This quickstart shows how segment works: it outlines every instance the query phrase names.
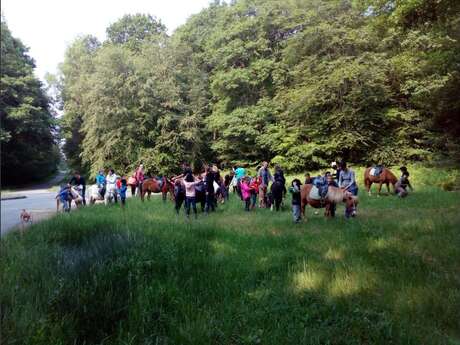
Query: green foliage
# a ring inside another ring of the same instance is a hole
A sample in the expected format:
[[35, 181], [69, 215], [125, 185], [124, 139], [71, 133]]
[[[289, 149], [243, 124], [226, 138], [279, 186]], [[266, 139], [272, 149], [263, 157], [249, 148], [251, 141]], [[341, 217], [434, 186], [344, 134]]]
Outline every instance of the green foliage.
[[[197, 220], [186, 221], [183, 212], [176, 218], [172, 203], [163, 203], [158, 197], [142, 204], [138, 198], [127, 200], [126, 209], [97, 205], [60, 215], [31, 227], [22, 236], [18, 231], [7, 235], [0, 243], [0, 302], [2, 306], [1, 334], [4, 345], [23, 344], [229, 344], [327, 344], [348, 345], [371, 344], [456, 344], [459, 332], [460, 284], [458, 277], [460, 216], [458, 212], [460, 193], [444, 192], [433, 184], [458, 176], [457, 171], [409, 167], [415, 191], [406, 198], [368, 196], [362, 189], [357, 219], [345, 220], [341, 204], [334, 219], [326, 219], [307, 208], [307, 221], [294, 225], [289, 210], [274, 213], [264, 208], [247, 213], [237, 195], [230, 195], [230, 202], [219, 206], [217, 212], [206, 217], [199, 212]], [[363, 169], [355, 168], [361, 187]]]
[[55, 121], [48, 106], [49, 102], [41, 83], [33, 74], [34, 63], [32, 58], [27, 54], [28, 50], [21, 41], [13, 37], [2, 17], [1, 22], [1, 70], [0, 117], [1, 167], [2, 185], [18, 185], [46, 177], [55, 171], [60, 155], [55, 140]]
[[[166, 37], [164, 25], [149, 15], [125, 16], [108, 28], [108, 40], [94, 49], [77, 48], [83, 44], [78, 40], [70, 47], [63, 66], [64, 94], [69, 94], [64, 104], [66, 122], [75, 125], [66, 127], [68, 153], [73, 163], [90, 168], [92, 174], [103, 165], [112, 165], [119, 170], [127, 171], [143, 160], [154, 173], [173, 173], [181, 161], [188, 160], [198, 164], [205, 159], [227, 164], [244, 163], [252, 166], [263, 160], [272, 160], [293, 171], [318, 168], [339, 157], [353, 162], [389, 164], [431, 159], [444, 155], [459, 158], [460, 75], [458, 68], [460, 63], [459, 2], [446, 0], [388, 1], [379, 0], [309, 1], [240, 0], [229, 4], [216, 2], [192, 17], [170, 37]], [[74, 80], [71, 65], [81, 67]]]

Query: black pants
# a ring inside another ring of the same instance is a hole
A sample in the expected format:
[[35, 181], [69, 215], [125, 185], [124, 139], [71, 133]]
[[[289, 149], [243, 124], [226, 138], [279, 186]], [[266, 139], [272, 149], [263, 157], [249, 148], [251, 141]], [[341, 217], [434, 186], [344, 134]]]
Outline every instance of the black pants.
[[245, 201], [244, 199], [245, 203], [245, 211], [250, 211], [251, 198], [249, 196]]
[[136, 190], [136, 185], [131, 185], [131, 194], [134, 198]]
[[179, 194], [175, 196], [175, 210], [178, 215], [181, 207], [183, 203], [185, 199], [186, 198], [182, 195]]
[[211, 209], [211, 211], [215, 211], [215, 197], [214, 193], [207, 193], [206, 196], [206, 201], [205, 212], [208, 213]]

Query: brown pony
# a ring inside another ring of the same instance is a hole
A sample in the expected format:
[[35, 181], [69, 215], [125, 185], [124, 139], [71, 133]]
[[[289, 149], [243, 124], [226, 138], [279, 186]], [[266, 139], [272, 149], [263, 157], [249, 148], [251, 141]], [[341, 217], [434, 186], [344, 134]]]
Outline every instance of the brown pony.
[[158, 180], [154, 178], [145, 179], [142, 186], [141, 199], [143, 202], [146, 193], [147, 195], [147, 199], [150, 200], [151, 193], [162, 193], [162, 198], [165, 202], [169, 191], [171, 200], [173, 200], [174, 194], [174, 186], [172, 182], [165, 177], [163, 177], [162, 180], [163, 182], [161, 188]]
[[382, 184], [386, 184], [388, 193], [390, 193], [389, 183], [391, 183], [393, 187], [393, 191], [395, 190], [395, 186], [397, 179], [395, 175], [388, 169], [384, 168], [379, 176], [372, 176], [370, 173], [372, 167], [367, 167], [364, 173], [364, 180], [365, 186], [369, 195], [372, 195], [370, 190], [373, 183], [378, 183], [379, 185], [378, 190], [378, 194], [381, 194]]
[[325, 199], [321, 200], [311, 199], [309, 196], [311, 190], [313, 186], [312, 184], [306, 184], [301, 187], [301, 211], [303, 216], [305, 217], [305, 208], [307, 204], [314, 208], [325, 208], [325, 217], [333, 217], [334, 215], [332, 212], [332, 206], [337, 203], [344, 202], [348, 214], [354, 216], [356, 213], [356, 207], [358, 204], [358, 198], [342, 188], [338, 188], [333, 186], [329, 186], [327, 195]]

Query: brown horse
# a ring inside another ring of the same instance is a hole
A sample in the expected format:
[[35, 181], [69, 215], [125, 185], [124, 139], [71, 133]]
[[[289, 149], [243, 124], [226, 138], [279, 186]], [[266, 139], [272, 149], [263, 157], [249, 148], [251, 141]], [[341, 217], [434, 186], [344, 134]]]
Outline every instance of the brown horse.
[[372, 195], [370, 190], [373, 183], [379, 183], [378, 192], [379, 196], [380, 195], [383, 184], [386, 184], [388, 193], [390, 193], [389, 183], [391, 183], [393, 187], [393, 191], [395, 190], [395, 186], [397, 179], [395, 175], [388, 169], [384, 168], [379, 176], [372, 176], [370, 173], [372, 167], [367, 167], [364, 173], [364, 180], [365, 186], [369, 195]]
[[303, 216], [305, 217], [305, 208], [307, 204], [314, 208], [325, 208], [325, 217], [333, 217], [334, 215], [332, 211], [334, 205], [344, 201], [347, 215], [354, 216], [356, 215], [356, 208], [358, 204], [358, 198], [351, 193], [341, 188], [338, 188], [333, 186], [329, 186], [327, 196], [322, 200], [311, 199], [309, 196], [311, 190], [313, 186], [312, 184], [306, 184], [301, 187], [301, 211]]
[[163, 201], [166, 201], [168, 191], [170, 194], [171, 200], [173, 200], [174, 194], [174, 186], [172, 182], [163, 176], [162, 181], [163, 182], [161, 188], [159, 181], [155, 178], [151, 178], [144, 180], [142, 187], [141, 200], [144, 201], [145, 194], [147, 194], [147, 199], [150, 200], [151, 193], [162, 193], [162, 197]]

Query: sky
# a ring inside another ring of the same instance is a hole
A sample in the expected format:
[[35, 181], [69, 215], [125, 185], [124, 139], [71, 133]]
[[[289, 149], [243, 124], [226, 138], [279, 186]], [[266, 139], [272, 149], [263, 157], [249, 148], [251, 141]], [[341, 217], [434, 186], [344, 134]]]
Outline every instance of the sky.
[[46, 72], [56, 73], [58, 64], [63, 61], [65, 49], [79, 35], [90, 34], [95, 36], [102, 42], [105, 38], [105, 29], [112, 23], [126, 14], [146, 13], [155, 16], [165, 24], [170, 34], [179, 26], [185, 23], [188, 17], [206, 7], [211, 0], [1, 0], [1, 11], [13, 36], [20, 39], [30, 49], [29, 54], [35, 59], [37, 67], [34, 73], [42, 80]]

